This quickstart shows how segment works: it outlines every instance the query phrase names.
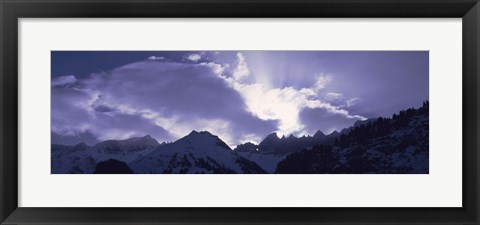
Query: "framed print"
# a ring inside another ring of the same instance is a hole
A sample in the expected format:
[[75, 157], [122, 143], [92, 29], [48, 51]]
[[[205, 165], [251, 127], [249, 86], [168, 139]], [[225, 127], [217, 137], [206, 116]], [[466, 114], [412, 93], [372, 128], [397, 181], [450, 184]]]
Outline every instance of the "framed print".
[[21, 1], [3, 0], [1, 4], [1, 118], [0, 224], [168, 224], [253, 224], [280, 223], [303, 224], [437, 224], [478, 224], [478, 138], [479, 12], [478, 1], [327, 1], [173, 1]]
[[[429, 174], [429, 152], [428, 51], [246, 51], [159, 51], [155, 52], [125, 51], [110, 52], [100, 51], [51, 51], [51, 174]], [[124, 65], [104, 73], [90, 73], [86, 76], [76, 75], [58, 75], [86, 68], [93, 57], [100, 66], [102, 59], [129, 58], [134, 55], [144, 55], [142, 60]], [[328, 74], [318, 74], [320, 61], [327, 58], [338, 65], [351, 64], [354, 74], [333, 67]], [[363, 87], [365, 83], [378, 89], [361, 96], [342, 94]], [[329, 86], [334, 79], [358, 80], [336, 89]], [[402, 103], [413, 107], [391, 113], [394, 109], [402, 107]], [[290, 77], [295, 72], [314, 75]], [[280, 60], [285, 69], [276, 71]], [[385, 109], [371, 110], [381, 104]], [[403, 93], [407, 86], [411, 94]], [[393, 114], [385, 118], [378, 115]], [[369, 112], [375, 115], [367, 118]], [[404, 73], [400, 79], [394, 78]]]

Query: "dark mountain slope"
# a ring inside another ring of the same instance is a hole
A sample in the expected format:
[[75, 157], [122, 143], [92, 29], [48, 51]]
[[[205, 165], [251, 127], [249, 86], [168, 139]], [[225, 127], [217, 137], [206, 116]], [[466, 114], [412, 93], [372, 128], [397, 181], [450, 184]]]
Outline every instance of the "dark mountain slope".
[[310, 150], [305, 149], [301, 151], [291, 154], [277, 165], [276, 173], [335, 173], [352, 174], [375, 173], [384, 173], [388, 174], [393, 173], [429, 173], [429, 153], [428, 148], [429, 134], [428, 117], [429, 109], [427, 100], [421, 108], [417, 109], [412, 108], [393, 115], [392, 118], [379, 118], [372, 122], [365, 123], [361, 125], [351, 128], [348, 132], [342, 133], [332, 146], [317, 146]]
[[117, 160], [111, 159], [109, 159], [109, 160], [101, 162], [98, 163], [94, 172], [92, 173], [97, 174], [130, 174], [134, 172], [123, 162]]

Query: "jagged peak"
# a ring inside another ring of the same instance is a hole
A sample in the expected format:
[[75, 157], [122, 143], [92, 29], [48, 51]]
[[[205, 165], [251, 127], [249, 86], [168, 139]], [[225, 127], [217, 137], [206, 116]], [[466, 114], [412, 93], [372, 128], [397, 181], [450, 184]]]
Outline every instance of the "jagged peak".
[[354, 123], [353, 127], [355, 127], [367, 124], [373, 122], [374, 122], [379, 118], [370, 118], [362, 120], [358, 120]]
[[211, 133], [207, 131], [199, 131], [193, 130], [186, 136], [197, 135], [203, 135], [216, 136]]
[[336, 130], [335, 130], [332, 132], [327, 135], [329, 136], [335, 136], [341, 133], [344, 133], [344, 130], [347, 130], [345, 128], [340, 132], [339, 132]]
[[157, 143], [158, 143], [158, 141], [150, 135], [146, 135], [140, 139], [143, 140], [153, 141]]
[[237, 145], [237, 147], [240, 146], [255, 146], [257, 145], [251, 142], [247, 142], [242, 144]]
[[325, 135], [322, 131], [318, 130], [317, 131], [314, 135], [313, 137], [317, 138], [320, 137], [324, 137]]
[[207, 139], [218, 140], [222, 141], [218, 136], [214, 135], [211, 133], [207, 131], [200, 131], [192, 130], [189, 134], [178, 140], [185, 140], [202, 139]]
[[198, 133], [202, 134], [215, 136], [213, 134], [207, 131], [201, 131]]
[[267, 136], [266, 136], [264, 140], [271, 139], [281, 139], [277, 136], [279, 135], [275, 132], [272, 133]]
[[236, 145], [238, 146], [234, 149], [233, 149], [234, 151], [245, 152], [249, 152], [258, 151], [258, 146], [251, 142], [247, 142], [242, 144]]
[[158, 141], [150, 135], [144, 135], [146, 136], [138, 137], [134, 137], [119, 141], [122, 143], [137, 142], [139, 141], [142, 142], [148, 142], [157, 143], [158, 145]]
[[195, 130], [192, 130], [188, 135], [174, 142], [174, 144], [177, 143], [188, 143], [188, 145], [203, 143], [203, 144], [208, 143], [215, 143], [216, 145], [226, 149], [231, 150], [231, 148], [219, 137], [210, 133], [211, 132], [205, 131], [201, 131], [199, 132]]
[[124, 149], [124, 147], [121, 141], [115, 140], [105, 140], [107, 141], [103, 141], [96, 144], [93, 148], [99, 150], [108, 150], [123, 151]]

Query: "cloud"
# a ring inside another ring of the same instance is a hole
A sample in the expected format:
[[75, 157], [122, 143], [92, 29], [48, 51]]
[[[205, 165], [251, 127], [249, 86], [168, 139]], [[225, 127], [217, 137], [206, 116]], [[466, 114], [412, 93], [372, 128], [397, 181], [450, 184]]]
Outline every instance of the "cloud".
[[335, 130], [339, 131], [347, 127], [352, 126], [355, 122], [359, 120], [363, 120], [365, 118], [357, 117], [347, 117], [341, 114], [331, 112], [324, 108], [304, 108], [299, 114], [299, 118], [301, 123], [305, 125], [305, 131], [310, 134], [311, 134], [319, 130], [327, 134], [332, 132]]
[[199, 61], [201, 59], [201, 55], [199, 54], [192, 54], [188, 56], [187, 59], [188, 59], [195, 62]]
[[157, 61], [144, 61], [125, 65], [115, 69], [108, 73], [93, 74], [89, 77], [78, 82], [76, 87], [57, 87], [52, 92], [52, 131], [58, 134], [64, 134], [68, 131], [78, 133], [88, 131], [95, 135], [99, 140], [114, 139], [121, 139], [149, 134], [161, 141], [173, 141], [188, 134], [192, 130], [207, 130], [218, 135], [230, 145], [241, 144], [237, 141], [249, 135], [254, 135], [262, 138], [276, 129], [277, 121], [273, 120], [263, 120], [244, 110], [246, 105], [239, 93], [231, 88], [223, 79], [217, 79], [224, 67], [218, 64], [208, 63], [192, 64], [186, 63]]
[[157, 60], [164, 60], [167, 58], [160, 56], [151, 56], [146, 59], [154, 61]]
[[[231, 87], [239, 92], [245, 102], [246, 110], [262, 120], [278, 120], [279, 122], [276, 132], [280, 135], [299, 134], [304, 135], [313, 134], [320, 128], [311, 123], [304, 123], [299, 114], [306, 109], [322, 109], [335, 116], [349, 120], [362, 120], [367, 118], [357, 115], [352, 115], [346, 110], [332, 104], [327, 101], [322, 101], [318, 96], [318, 92], [329, 84], [332, 80], [331, 75], [320, 74], [316, 76], [316, 81], [311, 87], [303, 88], [296, 88], [289, 86], [281, 88], [274, 88], [262, 83], [245, 83], [237, 77], [219, 76], [227, 82]], [[248, 67], [244, 56], [239, 53], [237, 56], [238, 65], [243, 64], [246, 69]], [[340, 93], [331, 92], [329, 97], [341, 97]], [[329, 130], [335, 129], [338, 127], [330, 127], [326, 128], [322, 126], [322, 129]]]
[[329, 92], [324, 95], [323, 99], [327, 102], [331, 103], [331, 104], [344, 109], [349, 109], [357, 104], [361, 99], [357, 97], [349, 98], [348, 98], [344, 95], [341, 93], [333, 92]]
[[63, 76], [57, 77], [58, 78], [52, 80], [51, 85], [52, 87], [57, 86], [71, 85], [75, 83], [77, 80], [75, 76], [73, 75], [65, 75], [67, 76]]
[[308, 134], [313, 134], [312, 130], [317, 131], [320, 127], [315, 127], [311, 128], [313, 124], [303, 122], [300, 117], [301, 110], [309, 109], [321, 109], [326, 111], [341, 118], [357, 120], [365, 119], [364, 117], [356, 115], [350, 115], [348, 111], [332, 105], [327, 102], [323, 102], [316, 98], [312, 98], [314, 88], [308, 89], [309, 88], [297, 89], [292, 87], [278, 88], [270, 89], [261, 84], [237, 84], [235, 86], [245, 99], [247, 110], [259, 118], [265, 120], [278, 120], [279, 124], [277, 131], [280, 135], [299, 134], [297, 133]]
[[229, 67], [229, 65], [227, 64], [222, 65], [217, 63], [211, 62], [203, 62], [199, 64], [202, 65], [209, 67], [216, 75], [222, 75]]
[[332, 78], [331, 76], [323, 74], [319, 74], [321, 75], [318, 75], [315, 83], [313, 87], [313, 88], [315, 91], [319, 91], [319, 90], [323, 89], [331, 82]]
[[148, 135], [159, 138], [160, 137], [163, 139], [168, 139], [172, 138], [170, 133], [162, 127], [157, 126], [150, 120], [138, 113], [129, 114], [121, 112], [105, 113], [100, 113], [96, 112], [95, 119], [91, 122], [95, 122], [92, 126], [96, 131], [97, 138], [101, 140], [120, 139], [124, 139]]
[[121, 107], [115, 108], [107, 104], [100, 104], [101, 95], [96, 97], [95, 92], [88, 88], [65, 86], [61, 86], [52, 88], [51, 128], [52, 134], [52, 143], [77, 142], [85, 142], [88, 144], [94, 144], [93, 140], [125, 139], [136, 136], [143, 136], [149, 134], [156, 137], [162, 137], [167, 138], [171, 136], [161, 127], [156, 126], [144, 116], [142, 112], [125, 110]]
[[[124, 65], [107, 72], [96, 73], [82, 79], [60, 78], [51, 81], [67, 85], [52, 85], [52, 132], [61, 136], [82, 134], [89, 132], [99, 140], [114, 139], [121, 139], [149, 134], [160, 141], [173, 141], [186, 135], [193, 130], [206, 130], [217, 135], [231, 146], [250, 141], [257, 143], [270, 133], [277, 132], [281, 135], [298, 134], [312, 134], [319, 129], [326, 132], [365, 118], [359, 115], [353, 115], [344, 107], [331, 103], [336, 99], [346, 99], [343, 94], [331, 91], [319, 97], [333, 80], [332, 76], [319, 73], [310, 87], [300, 88], [289, 86], [275, 88], [268, 84], [255, 82], [255, 74], [250, 71], [246, 58], [242, 53], [238, 52], [231, 61], [219, 63], [213, 60], [196, 63], [179, 62], [160, 60], [147, 60]], [[359, 100], [350, 98], [350, 105]], [[276, 79], [271, 74], [268, 79]], [[332, 120], [318, 123], [315, 121]], [[232, 69], [229, 65], [235, 65]]]
[[240, 81], [249, 76], [250, 72], [250, 71], [246, 62], [245, 56], [240, 52], [239, 51], [236, 55], [238, 63], [237, 62], [237, 66], [233, 73], [233, 77], [236, 81]]
[[328, 101], [335, 101], [343, 99], [343, 94], [334, 92], [330, 92], [325, 95], [325, 99]]
[[51, 132], [51, 142], [56, 144], [67, 145], [75, 145], [79, 143], [83, 142], [90, 146], [94, 145], [100, 141], [93, 135], [93, 134], [88, 131], [84, 131], [86, 132], [78, 132], [76, 133], [72, 132], [61, 135], [57, 134], [58, 133]]
[[60, 135], [72, 135], [78, 133], [84, 132], [89, 129], [85, 122], [90, 120], [91, 116], [89, 111], [85, 109], [91, 100], [91, 96], [87, 91], [69, 86], [53, 86], [51, 92], [51, 131]]
[[357, 105], [355, 104], [361, 100], [361, 99], [357, 97], [353, 98], [352, 98], [346, 101], [346, 107], [351, 107], [355, 105]]

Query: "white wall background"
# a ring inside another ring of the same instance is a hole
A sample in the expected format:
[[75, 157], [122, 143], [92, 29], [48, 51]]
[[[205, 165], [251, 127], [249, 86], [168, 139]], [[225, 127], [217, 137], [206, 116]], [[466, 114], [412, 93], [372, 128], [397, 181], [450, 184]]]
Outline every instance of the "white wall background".
[[[19, 147], [19, 207], [171, 207], [196, 206], [242, 207], [246, 206], [294, 207], [461, 207], [462, 99], [462, 82], [461, 19], [65, 19], [20, 19], [19, 24], [19, 113]], [[50, 175], [50, 50], [430, 50], [430, 174], [426, 175]]]

